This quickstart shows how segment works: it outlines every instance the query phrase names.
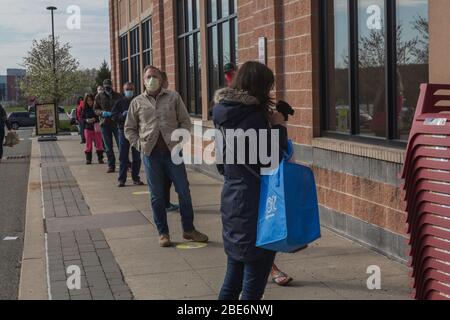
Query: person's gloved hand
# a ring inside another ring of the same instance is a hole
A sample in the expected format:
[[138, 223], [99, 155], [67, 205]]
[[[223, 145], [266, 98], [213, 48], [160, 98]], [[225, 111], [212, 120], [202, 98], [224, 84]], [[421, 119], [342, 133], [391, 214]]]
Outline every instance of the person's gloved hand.
[[102, 113], [102, 117], [105, 118], [109, 118], [113, 115], [112, 114], [111, 112], [106, 112], [106, 111]]
[[122, 114], [123, 117], [126, 118], [128, 114], [128, 111], [124, 111]]

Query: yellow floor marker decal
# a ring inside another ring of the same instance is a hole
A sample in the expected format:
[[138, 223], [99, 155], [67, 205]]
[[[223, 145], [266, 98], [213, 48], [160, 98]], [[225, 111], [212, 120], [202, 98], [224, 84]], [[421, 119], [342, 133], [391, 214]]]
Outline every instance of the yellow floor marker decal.
[[176, 246], [177, 249], [184, 250], [188, 250], [199, 249], [207, 247], [207, 245], [206, 243], [190, 242], [185, 242], [187, 243], [183, 243]]
[[134, 192], [133, 195], [137, 196], [144, 195], [148, 195], [151, 193], [148, 191], [144, 191], [140, 192]]

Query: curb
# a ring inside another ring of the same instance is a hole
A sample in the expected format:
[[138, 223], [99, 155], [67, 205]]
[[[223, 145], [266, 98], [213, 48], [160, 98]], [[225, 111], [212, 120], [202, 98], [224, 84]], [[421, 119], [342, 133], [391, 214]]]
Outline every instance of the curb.
[[19, 289], [19, 300], [48, 300], [48, 292], [46, 266], [46, 257], [45, 238], [43, 216], [43, 208], [41, 184], [40, 146], [35, 138], [32, 142], [30, 168], [28, 186], [27, 202], [26, 207], [24, 247], [22, 261]]

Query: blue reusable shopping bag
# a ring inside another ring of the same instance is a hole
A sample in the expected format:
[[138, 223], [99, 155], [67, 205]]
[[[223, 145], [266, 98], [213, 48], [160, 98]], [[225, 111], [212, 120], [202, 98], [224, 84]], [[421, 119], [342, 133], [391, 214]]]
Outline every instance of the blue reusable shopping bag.
[[256, 246], [262, 248], [272, 251], [289, 253], [294, 252], [308, 244], [313, 242], [321, 237], [318, 201], [315, 181], [313, 171], [309, 168], [304, 166], [288, 162], [293, 153], [292, 141], [289, 141], [289, 153], [284, 158], [277, 169], [273, 171], [271, 175], [262, 176], [261, 185], [261, 191]]

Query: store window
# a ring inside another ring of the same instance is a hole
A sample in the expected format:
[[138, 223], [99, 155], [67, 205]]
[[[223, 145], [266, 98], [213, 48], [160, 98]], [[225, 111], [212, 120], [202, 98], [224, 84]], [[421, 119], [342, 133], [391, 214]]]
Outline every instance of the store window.
[[177, 22], [178, 40], [179, 84], [179, 91], [190, 113], [194, 115], [201, 115], [202, 98], [201, 87], [201, 49], [200, 26], [200, 0], [177, 0]]
[[409, 135], [421, 84], [429, 81], [428, 49], [429, 45], [428, 28], [428, 0], [323, 0], [323, 5], [324, 55], [323, 104], [325, 108], [323, 126], [327, 133], [368, 138], [374, 138], [393, 141], [406, 141]]
[[209, 82], [208, 86], [210, 100], [213, 96], [215, 91], [219, 88], [224, 86], [224, 75], [223, 68], [225, 64], [230, 63], [236, 64], [238, 59], [237, 54], [237, 0], [207, 0], [207, 7], [208, 53], [209, 77]]
[[152, 40], [152, 21], [153, 20], [149, 19], [142, 23], [141, 29], [142, 31], [142, 54], [143, 68], [146, 68], [145, 67], [153, 64]]
[[141, 76], [140, 53], [140, 33], [138, 27], [130, 31], [130, 53], [131, 81], [135, 86], [136, 93], [139, 94], [141, 93]]
[[121, 87], [127, 82], [129, 81], [129, 67], [128, 46], [128, 34], [126, 34], [120, 37], [120, 71]]

